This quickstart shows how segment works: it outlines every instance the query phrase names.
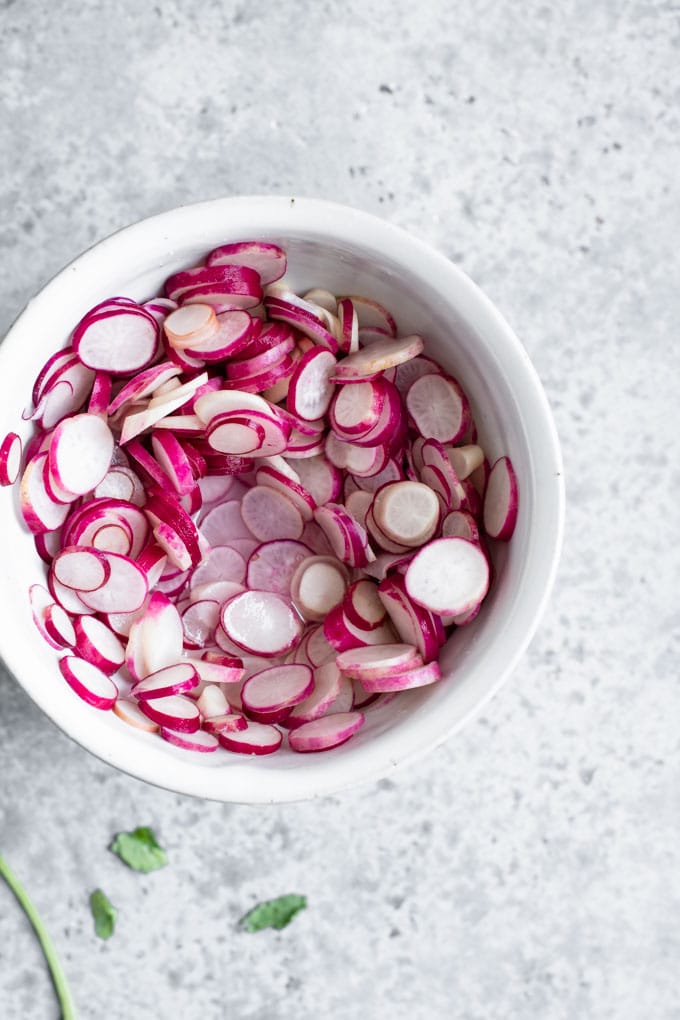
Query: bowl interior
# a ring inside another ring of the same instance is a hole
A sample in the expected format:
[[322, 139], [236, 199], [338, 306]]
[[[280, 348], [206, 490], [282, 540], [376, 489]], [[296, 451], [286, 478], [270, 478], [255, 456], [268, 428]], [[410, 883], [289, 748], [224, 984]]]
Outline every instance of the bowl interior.
[[468, 279], [441, 256], [393, 226], [362, 213], [314, 200], [254, 198], [221, 200], [175, 210], [122, 230], [80, 257], [41, 291], [14, 325], [0, 351], [0, 414], [2, 434], [11, 429], [30, 436], [30, 425], [21, 421], [37, 371], [49, 354], [65, 344], [74, 325], [91, 304], [117, 293], [143, 300], [158, 292], [169, 273], [195, 263], [220, 241], [264, 238], [282, 244], [288, 252], [290, 284], [295, 288], [325, 287], [337, 293], [364, 293], [388, 305], [402, 333], [419, 332], [426, 337], [426, 350], [460, 380], [472, 403], [480, 441], [490, 460], [509, 454], [519, 479], [520, 505], [517, 527], [510, 545], [494, 545], [496, 579], [483, 611], [474, 623], [456, 631], [441, 654], [444, 682], [400, 697], [368, 714], [365, 727], [350, 743], [327, 754], [306, 756], [283, 750], [274, 756], [255, 759], [226, 754], [196, 755], [175, 748], [81, 702], [60, 677], [55, 653], [37, 637], [26, 594], [31, 583], [44, 582], [45, 570], [20, 519], [17, 490], [4, 490], [0, 536], [0, 601], [3, 617], [0, 653], [28, 693], [65, 732], [105, 760], [139, 777], [177, 791], [224, 800], [255, 802], [289, 800], [319, 795], [377, 776], [442, 741], [493, 693], [510, 671], [532, 635], [552, 584], [561, 538], [563, 497], [559, 449], [544, 392], [522, 347], [490, 303]]

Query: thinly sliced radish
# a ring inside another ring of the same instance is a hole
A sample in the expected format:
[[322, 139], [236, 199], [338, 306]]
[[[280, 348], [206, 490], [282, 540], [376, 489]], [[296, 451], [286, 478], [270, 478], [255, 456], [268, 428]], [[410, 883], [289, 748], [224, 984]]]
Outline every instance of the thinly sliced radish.
[[241, 515], [246, 525], [252, 534], [263, 542], [271, 541], [275, 539], [300, 539], [305, 526], [299, 510], [289, 497], [269, 486], [256, 485], [245, 494], [241, 502]]
[[407, 644], [388, 644], [384, 645], [359, 647], [337, 654], [335, 661], [338, 669], [347, 676], [361, 680], [390, 676], [422, 665], [422, 659], [415, 646]]
[[342, 475], [340, 470], [323, 456], [314, 456], [307, 459], [303, 459], [295, 462], [295, 469], [299, 476], [301, 484], [311, 495], [318, 507], [338, 500], [342, 491]]
[[110, 710], [114, 705], [118, 695], [118, 689], [115, 683], [101, 670], [78, 656], [65, 656], [59, 660], [60, 670], [64, 678], [75, 693], [83, 700], [93, 707], [103, 710]]
[[192, 663], [187, 661], [171, 665], [149, 675], [135, 684], [132, 692], [139, 701], [146, 701], [187, 693], [197, 687], [200, 681], [199, 676]]
[[156, 460], [171, 482], [176, 492], [181, 496], [191, 492], [195, 485], [195, 481], [189, 459], [180, 443], [172, 433], [166, 432], [160, 432], [153, 435], [151, 439], [151, 443]]
[[461, 538], [443, 538], [432, 542], [417, 553], [410, 563], [405, 578], [406, 589], [410, 598], [418, 604], [436, 613], [459, 614], [467, 611], [483, 599], [488, 589], [489, 581], [489, 566], [486, 557], [477, 544]]
[[55, 576], [61, 584], [80, 592], [93, 591], [105, 584], [109, 577], [111, 569], [109, 562], [104, 555], [84, 547], [73, 546], [63, 548], [53, 560], [52, 567]]
[[20, 502], [22, 515], [25, 523], [32, 533], [39, 534], [59, 529], [68, 517], [70, 508], [68, 504], [58, 502], [49, 495], [45, 483], [45, 467], [48, 457], [48, 453], [39, 453], [28, 461], [22, 476], [20, 486]]
[[[306, 665], [290, 664], [269, 667], [250, 676], [245, 682], [241, 691], [242, 702], [245, 710], [257, 721], [275, 721], [274, 717], [285, 715], [296, 705], [305, 700], [312, 692], [314, 685], [312, 669]], [[268, 716], [269, 720], [259, 717]]]
[[331, 660], [334, 661], [336, 652], [326, 639], [323, 626], [320, 625], [310, 631], [306, 644], [306, 651], [313, 666], [318, 667]]
[[224, 693], [218, 684], [212, 683], [203, 683], [201, 691], [197, 698], [197, 703], [203, 719], [225, 714], [229, 712], [229, 705]]
[[342, 601], [349, 581], [349, 575], [344, 565], [335, 558], [324, 556], [309, 556], [300, 563], [291, 580], [290, 592], [295, 605], [306, 620], [322, 621], [331, 609]]
[[335, 385], [329, 381], [335, 372], [337, 366], [336, 359], [330, 351], [315, 347], [302, 356], [295, 366], [291, 379], [287, 402], [292, 412], [304, 420], [311, 421], [317, 420], [325, 415], [335, 391]]
[[473, 542], [479, 542], [479, 529], [476, 520], [469, 512], [462, 510], [457, 510], [449, 513], [442, 522], [441, 537], [458, 537], [466, 539]]
[[[286, 451], [291, 429], [289, 423], [277, 415], [256, 411], [225, 412], [211, 419], [206, 432], [209, 445], [218, 452], [236, 455], [248, 454], [253, 457], [269, 457], [278, 455]], [[250, 430], [250, 436], [243, 430]]]
[[344, 743], [360, 729], [364, 723], [365, 717], [361, 712], [347, 712], [328, 715], [310, 722], [305, 723], [289, 732], [289, 744], [292, 750], [299, 752], [316, 752], [330, 749]]
[[349, 623], [360, 630], [374, 630], [385, 622], [386, 610], [379, 598], [376, 584], [368, 579], [363, 578], [356, 581], [348, 588], [343, 601], [343, 612]]
[[438, 656], [440, 645], [438, 629], [433, 615], [426, 609], [412, 602], [406, 590], [404, 578], [396, 573], [387, 576], [378, 586], [379, 597], [384, 604], [393, 627], [403, 642], [415, 646], [425, 663], [435, 660]]
[[351, 301], [358, 317], [359, 328], [371, 328], [384, 330], [388, 336], [394, 338], [397, 334], [397, 327], [393, 317], [387, 308], [375, 300], [361, 295], [348, 295]]
[[186, 647], [201, 648], [212, 642], [220, 617], [220, 602], [204, 599], [194, 602], [182, 612], [182, 620], [184, 631], [184, 642]]
[[239, 647], [248, 652], [266, 657], [282, 655], [299, 642], [302, 632], [302, 623], [287, 601], [277, 594], [269, 592], [247, 591], [231, 599], [222, 607], [221, 624], [228, 637]]
[[311, 549], [302, 542], [291, 540], [276, 540], [258, 545], [248, 561], [246, 581], [248, 588], [274, 592], [290, 598], [292, 580], [300, 564], [313, 554]]
[[390, 624], [386, 622], [371, 630], [356, 627], [346, 616], [342, 605], [337, 605], [327, 615], [323, 625], [324, 634], [328, 643], [338, 652], [366, 645], [381, 645], [394, 642], [395, 634]]
[[128, 557], [109, 552], [101, 552], [101, 556], [105, 558], [110, 568], [109, 576], [101, 586], [93, 591], [81, 591], [79, 596], [85, 605], [97, 612], [110, 613], [123, 613], [132, 612], [141, 606], [148, 592], [148, 581], [145, 573], [136, 562]]
[[[314, 684], [313, 689], [306, 699], [294, 707], [285, 721], [285, 727], [292, 729], [337, 710], [346, 711], [348, 693], [347, 689], [349, 685], [340, 672], [335, 663], [331, 660], [314, 669]], [[350, 690], [348, 698], [353, 698]]]
[[[68, 615], [60, 605], [55, 603], [48, 606], [44, 612], [43, 621], [45, 630], [50, 636], [57, 647], [66, 648], [73, 648], [76, 644], [76, 630]], [[83, 617], [89, 620], [90, 617]]]
[[93, 616], [82, 615], [76, 617], [74, 624], [75, 644], [76, 651], [82, 658], [96, 666], [108, 675], [115, 673], [125, 660], [125, 650], [119, 639], [107, 625]]
[[248, 347], [241, 349], [239, 358], [231, 358], [226, 367], [227, 378], [235, 381], [241, 378], [246, 378], [263, 371], [280, 361], [283, 357], [291, 353], [296, 345], [294, 333], [291, 331], [283, 335], [280, 342], [257, 353], [246, 357], [244, 353]]
[[94, 498], [111, 498], [125, 501], [141, 507], [146, 500], [143, 484], [137, 473], [127, 466], [115, 466], [110, 468], [106, 475], [94, 490]]
[[160, 736], [169, 743], [182, 749], [195, 752], [206, 753], [213, 752], [217, 750], [219, 746], [219, 742], [216, 736], [204, 730], [199, 730], [192, 734], [186, 734], [161, 726], [160, 731]]
[[105, 417], [111, 399], [112, 387], [112, 380], [111, 376], [103, 372], [98, 372], [95, 376], [87, 409], [87, 413], [92, 414], [98, 414]]
[[158, 724], [149, 719], [141, 710], [136, 702], [127, 699], [119, 698], [113, 706], [114, 713], [124, 722], [140, 730], [150, 733], [154, 733], [158, 732], [159, 728]]
[[439, 524], [439, 504], [435, 495], [429, 487], [421, 483], [408, 481], [400, 481], [386, 485], [378, 491], [373, 502], [372, 511], [375, 522], [388, 538], [401, 545], [411, 547], [420, 546], [429, 541], [435, 533]]
[[338, 364], [335, 375], [336, 380], [349, 382], [354, 379], [364, 379], [369, 378], [392, 367], [397, 366], [414, 358], [421, 354], [424, 346], [422, 336], [412, 335], [397, 339], [384, 339], [349, 355]]
[[338, 352], [339, 346], [336, 336], [328, 328], [328, 320], [323, 318], [323, 314], [328, 315], [325, 310], [317, 306], [318, 312], [314, 310], [308, 310], [299, 306], [300, 299], [296, 299], [297, 304], [285, 299], [274, 297], [266, 297], [265, 302], [265, 308], [270, 318], [291, 325], [316, 345], [334, 354]]
[[108, 405], [107, 412], [110, 417], [127, 402], [140, 400], [150, 396], [160, 387], [164, 384], [180, 375], [181, 371], [180, 367], [168, 361], [164, 361], [139, 373], [122, 387]]
[[450, 377], [437, 374], [427, 374], [420, 377], [413, 382], [406, 395], [406, 405], [420, 435], [424, 437], [432, 437], [446, 443], [454, 443], [463, 436], [470, 424], [471, 412], [467, 398], [458, 383]]
[[211, 684], [233, 684], [240, 683], [244, 676], [244, 671], [242, 660], [238, 658], [230, 657], [212, 652], [204, 652], [201, 659], [191, 659], [202, 681]]
[[172, 346], [181, 350], [209, 341], [219, 332], [219, 323], [213, 305], [196, 303], [184, 306], [170, 313], [163, 323], [163, 328], [168, 341]]
[[245, 729], [237, 730], [222, 729], [217, 735], [220, 744], [228, 750], [238, 753], [252, 755], [263, 755], [273, 753], [278, 750], [282, 742], [282, 734], [275, 726], [249, 721]]
[[165, 282], [166, 296], [182, 303], [197, 301], [217, 305], [227, 305], [233, 308], [250, 308], [258, 304], [262, 295], [261, 283], [258, 274], [251, 268], [241, 265], [215, 265], [196, 267], [176, 273]]
[[386, 390], [380, 379], [374, 381], [360, 382], [338, 388], [329, 409], [329, 421], [334, 431], [343, 438], [350, 440], [354, 437], [363, 437], [378, 423], [384, 407], [386, 398]]
[[512, 463], [508, 457], [502, 457], [496, 461], [491, 469], [486, 486], [483, 514], [486, 533], [492, 538], [507, 541], [511, 538], [516, 525], [518, 509], [518, 485]]
[[432, 374], [442, 374], [442, 370], [436, 362], [424, 355], [421, 355], [416, 358], [404, 363], [396, 368], [396, 373], [394, 382], [401, 395], [404, 399], [412, 383], [423, 375]]
[[5, 437], [0, 444], [0, 485], [5, 486], [14, 484], [20, 472], [23, 448], [20, 436], [14, 432], [10, 432]]
[[29, 589], [29, 599], [33, 620], [39, 632], [45, 641], [54, 648], [61, 649], [63, 646], [62, 642], [57, 636], [52, 634], [46, 627], [45, 618], [47, 611], [53, 606], [57, 604], [49, 591], [39, 584], [32, 584]]
[[286, 273], [286, 255], [283, 249], [274, 244], [256, 241], [246, 241], [222, 245], [210, 252], [206, 261], [208, 266], [224, 265], [247, 266], [257, 273], [263, 287], [279, 279]]
[[427, 664], [408, 669], [402, 672], [396, 672], [387, 675], [366, 677], [361, 678], [362, 685], [367, 692], [378, 693], [400, 691], [425, 686], [441, 680], [442, 676], [438, 662], [434, 661]]
[[152, 316], [140, 308], [121, 308], [87, 315], [73, 333], [73, 348], [84, 365], [97, 371], [104, 371], [114, 375], [125, 375], [145, 369], [153, 360], [158, 350], [159, 342], [158, 324]]
[[351, 566], [358, 567], [363, 567], [375, 557], [369, 545], [366, 532], [340, 504], [328, 504], [318, 508], [314, 513], [316, 523], [322, 528], [336, 557]]
[[214, 581], [230, 581], [240, 584], [244, 582], [246, 575], [246, 561], [242, 555], [234, 549], [227, 546], [217, 546], [212, 548], [206, 559], [200, 565], [196, 567], [192, 575], [191, 584], [192, 589], [204, 584]]
[[85, 605], [77, 593], [72, 589], [68, 588], [60, 583], [54, 576], [53, 572], [49, 572], [47, 579], [48, 587], [53, 597], [66, 612], [72, 616], [77, 615], [92, 614], [94, 610]]
[[[198, 339], [194, 338], [191, 342], [183, 346], [182, 355], [198, 358], [205, 362], [218, 362], [223, 361], [242, 351], [248, 345], [252, 332], [252, 320], [248, 312], [236, 309], [218, 313], [216, 317], [218, 329], [211, 336]], [[193, 305], [185, 305], [186, 309]]]
[[49, 466], [58, 484], [75, 497], [91, 491], [102, 481], [108, 471], [114, 448], [113, 436], [105, 421], [99, 416], [85, 413], [64, 419], [55, 428], [49, 450]]
[[248, 722], [244, 716], [236, 713], [226, 712], [226, 713], [212, 717], [205, 718], [203, 725], [205, 731], [216, 734], [236, 732], [245, 730], [248, 726]]
[[194, 733], [200, 728], [200, 712], [196, 703], [190, 698], [180, 694], [140, 701], [138, 705], [144, 714], [160, 726], [179, 732], [188, 733]]
[[201, 521], [200, 530], [204, 537], [211, 546], [226, 545], [232, 546], [232, 539], [248, 539], [252, 541], [254, 536], [243, 520], [241, 513], [241, 504], [239, 500], [229, 500], [212, 508]]
[[[304, 522], [307, 523], [313, 519], [313, 512], [316, 508], [316, 503], [312, 496], [303, 486], [280, 471], [268, 465], [257, 468], [255, 479], [257, 484], [271, 487], [282, 494], [292, 502], [298, 510]], [[285, 465], [287, 470], [289, 465]]]

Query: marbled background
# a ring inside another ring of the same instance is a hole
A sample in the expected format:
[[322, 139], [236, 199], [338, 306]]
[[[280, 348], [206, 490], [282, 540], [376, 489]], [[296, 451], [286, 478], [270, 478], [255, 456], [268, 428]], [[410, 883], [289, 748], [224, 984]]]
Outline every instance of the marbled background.
[[[568, 491], [567, 535], [560, 577], [543, 626], [513, 679], [476, 722], [417, 766], [373, 787], [314, 803], [264, 809], [201, 803], [144, 786], [106, 767], [60, 735], [7, 675], [0, 677], [0, 848], [27, 884], [56, 941], [82, 1018], [224, 1020], [677, 1020], [680, 895], [679, 656], [679, 193], [680, 11], [674, 2], [623, 0], [413, 3], [397, 0], [252, 3], [2, 0], [0, 88], [1, 327], [6, 327], [36, 289], [83, 248], [129, 222], [180, 203], [228, 194], [261, 192], [325, 196], [380, 214], [441, 248], [488, 292], [520, 334], [546, 386], [563, 440]], [[53, 995], [35, 940], [9, 893], [0, 887], [0, 1016], [5, 1020], [42, 1020], [57, 1015]], [[145, 878], [128, 871], [105, 849], [113, 832], [151, 823], [171, 856], [171, 867]], [[310, 908], [281, 933], [239, 934], [234, 923], [257, 900], [291, 890], [307, 894]], [[94, 937], [86, 897], [100, 884], [119, 908], [118, 930], [107, 944]]]

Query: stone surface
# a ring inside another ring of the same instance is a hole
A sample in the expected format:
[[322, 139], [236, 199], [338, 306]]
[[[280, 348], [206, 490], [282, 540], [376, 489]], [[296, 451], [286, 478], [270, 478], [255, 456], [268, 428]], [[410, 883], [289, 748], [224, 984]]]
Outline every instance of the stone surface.
[[[569, 504], [565, 550], [556, 590], [541, 630], [509, 685], [466, 730], [420, 764], [372, 787], [315, 803], [264, 809], [200, 803], [148, 787], [101, 764], [61, 735], [7, 675], [0, 676], [0, 849], [31, 890], [65, 965], [81, 1017], [383, 1020], [677, 1020], [680, 887], [678, 729], [680, 457], [678, 236], [679, 18], [672, 2], [446, 2], [202, 3], [4, 2], [0, 6], [3, 53], [0, 98], [1, 322], [4, 330], [32, 293], [84, 247], [135, 219], [180, 203], [226, 194], [265, 192], [324, 196], [376, 212], [422, 236], [456, 261], [486, 290], [518, 331], [546, 386], [563, 440]], [[36, 943], [9, 893], [0, 887], [0, 1016], [5, 1020], [43, 1020], [57, 1015], [54, 999]], [[133, 875], [105, 850], [113, 832], [151, 824], [171, 857], [168, 869], [148, 876]], [[308, 895], [309, 907], [283, 933], [239, 934], [235, 923], [257, 900], [293, 890]], [[94, 938], [86, 898], [99, 885], [119, 908], [118, 930], [108, 944]]]

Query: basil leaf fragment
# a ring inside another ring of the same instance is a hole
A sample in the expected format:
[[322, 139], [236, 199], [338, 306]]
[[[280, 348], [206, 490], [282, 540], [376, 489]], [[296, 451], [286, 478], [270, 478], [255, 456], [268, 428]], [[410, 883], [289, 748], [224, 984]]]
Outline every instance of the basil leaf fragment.
[[122, 832], [116, 835], [110, 847], [111, 851], [133, 870], [145, 873], [151, 872], [167, 865], [167, 857], [165, 852], [158, 843], [150, 827], [139, 827], [131, 832]]
[[102, 939], [109, 939], [114, 932], [117, 909], [113, 906], [106, 895], [101, 889], [97, 889], [90, 896], [90, 906], [95, 925], [95, 932], [98, 937]]
[[250, 933], [257, 932], [269, 927], [280, 930], [287, 926], [298, 912], [306, 908], [307, 904], [306, 897], [296, 894], [289, 894], [258, 904], [243, 917], [239, 923], [244, 930]]

